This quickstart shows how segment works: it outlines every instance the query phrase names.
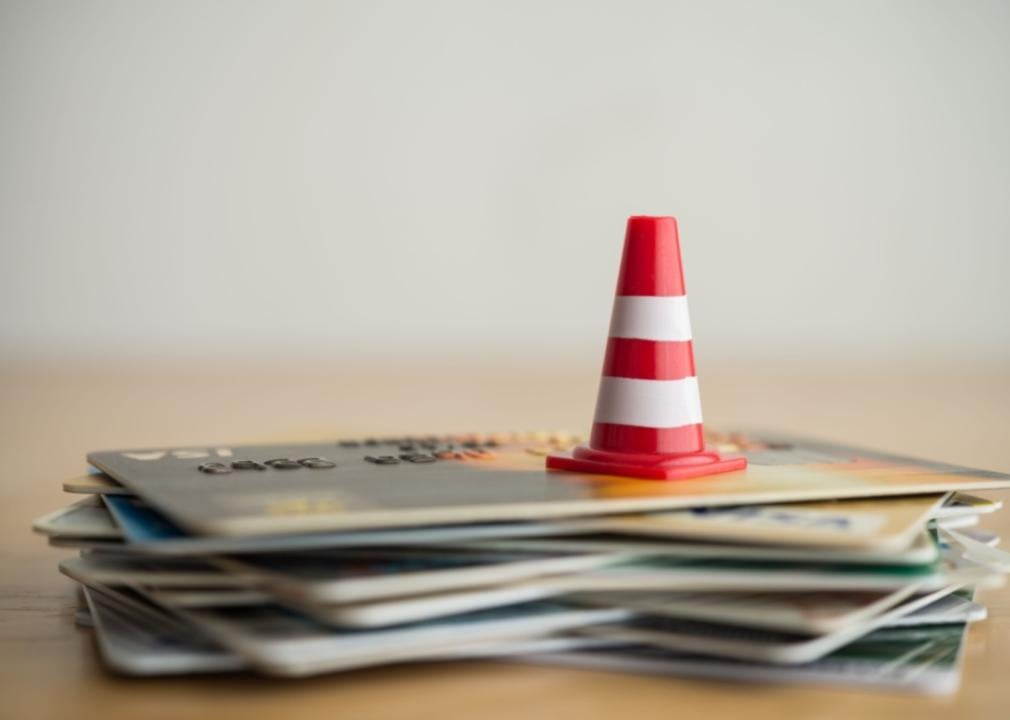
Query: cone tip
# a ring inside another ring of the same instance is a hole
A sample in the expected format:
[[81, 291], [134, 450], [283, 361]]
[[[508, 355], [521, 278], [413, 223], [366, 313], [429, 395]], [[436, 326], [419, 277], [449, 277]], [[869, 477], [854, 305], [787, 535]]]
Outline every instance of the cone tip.
[[629, 217], [625, 237], [625, 246], [619, 275], [617, 295], [676, 296], [685, 294], [680, 255], [677, 221], [673, 216], [649, 216], [639, 215]]
[[671, 223], [676, 226], [677, 221], [676, 217], [672, 216], [633, 215], [628, 218], [628, 225], [648, 225], [653, 226]]
[[678, 238], [678, 227], [676, 218], [672, 216], [633, 215], [628, 218], [626, 233], [629, 237]]

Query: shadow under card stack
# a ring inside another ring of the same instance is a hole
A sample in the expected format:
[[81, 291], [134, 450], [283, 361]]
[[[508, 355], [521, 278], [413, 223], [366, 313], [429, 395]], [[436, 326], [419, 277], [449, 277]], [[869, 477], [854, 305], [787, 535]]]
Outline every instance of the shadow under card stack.
[[130, 675], [253, 672], [280, 677], [341, 673], [380, 665], [480, 658], [751, 682], [847, 685], [929, 693], [953, 692], [958, 684], [963, 643], [970, 624], [986, 617], [974, 591], [999, 585], [1010, 568], [1010, 557], [979, 523], [1002, 503], [970, 493], [1010, 488], [1010, 476], [772, 433], [715, 432], [703, 426], [676, 220], [633, 216], [628, 225], [595, 416], [587, 439], [566, 433], [417, 434], [380, 438], [334, 438], [296, 443], [122, 449], [89, 453], [89, 474], [63, 482], [76, 501], [34, 522], [51, 544], [69, 550], [59, 569], [82, 588], [78, 623], [93, 627], [100, 657], [111, 671]]

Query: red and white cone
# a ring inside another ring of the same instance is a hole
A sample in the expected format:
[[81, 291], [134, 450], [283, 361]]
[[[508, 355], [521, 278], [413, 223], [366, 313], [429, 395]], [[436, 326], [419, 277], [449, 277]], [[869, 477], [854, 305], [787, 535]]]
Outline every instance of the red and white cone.
[[549, 455], [547, 468], [663, 480], [688, 478], [745, 469], [747, 460], [742, 457], [723, 457], [704, 446], [700, 397], [698, 388], [676, 220], [672, 217], [629, 217], [594, 421], [589, 443], [578, 447], [569, 453]]

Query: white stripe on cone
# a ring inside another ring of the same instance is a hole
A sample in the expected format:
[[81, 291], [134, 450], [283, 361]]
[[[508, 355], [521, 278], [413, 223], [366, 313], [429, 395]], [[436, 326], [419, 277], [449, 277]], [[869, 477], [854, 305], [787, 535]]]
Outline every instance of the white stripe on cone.
[[686, 296], [617, 296], [614, 303], [609, 337], [642, 339], [658, 341], [686, 341], [692, 339], [692, 335]]
[[700, 397], [697, 378], [691, 377], [675, 380], [648, 380], [611, 377], [605, 376], [601, 379], [594, 422], [657, 428], [671, 428], [702, 423], [702, 416]]

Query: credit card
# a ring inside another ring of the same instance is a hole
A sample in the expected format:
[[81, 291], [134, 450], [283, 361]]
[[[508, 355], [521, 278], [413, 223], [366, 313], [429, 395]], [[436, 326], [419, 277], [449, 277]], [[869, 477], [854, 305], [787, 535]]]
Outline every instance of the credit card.
[[788, 666], [744, 662], [677, 652], [649, 646], [624, 647], [613, 650], [591, 650], [532, 656], [522, 660], [531, 663], [693, 678], [743, 682], [892, 689], [931, 695], [948, 695], [957, 691], [960, 681], [960, 668], [966, 631], [965, 624], [950, 624], [921, 628], [900, 628], [879, 630], [812, 663]]
[[235, 558], [219, 558], [214, 561], [227, 572], [250, 577], [280, 597], [307, 603], [330, 604], [358, 603], [386, 597], [416, 595], [515, 582], [538, 577], [570, 574], [604, 567], [627, 560], [629, 556], [611, 553], [583, 553], [558, 550], [546, 552], [529, 551], [461, 550], [450, 552], [436, 548], [405, 548], [393, 550], [351, 553], [323, 552], [240, 556]]
[[472, 549], [484, 548], [505, 551], [521, 551], [602, 553], [607, 552], [640, 557], [664, 557], [686, 559], [723, 559], [730, 557], [742, 560], [761, 560], [791, 562], [814, 562], [840, 564], [922, 565], [935, 561], [939, 555], [938, 545], [929, 531], [921, 530], [911, 544], [897, 551], [888, 551], [875, 548], [811, 548], [789, 545], [762, 545], [709, 542], [690, 542], [643, 537], [623, 537], [619, 535], [582, 535], [559, 538], [544, 538], [501, 540], [483, 540], [469, 543], [465, 546]]
[[97, 498], [87, 497], [70, 505], [36, 519], [32, 526], [35, 531], [52, 537], [71, 538], [86, 540], [115, 540], [121, 537], [119, 529]]
[[103, 500], [120, 530], [122, 541], [115, 543], [76, 545], [124, 553], [168, 556], [181, 555], [211, 555], [303, 551], [318, 549], [387, 546], [407, 546], [489, 539], [551, 536], [583, 532], [593, 527], [592, 521], [540, 522], [507, 522], [359, 531], [313, 533], [293, 535], [234, 537], [201, 537], [191, 535], [162, 514], [138, 499], [104, 495]]
[[683, 511], [603, 518], [603, 526], [606, 531], [657, 538], [684, 538], [778, 545], [799, 545], [810, 548], [837, 547], [874, 549], [884, 552], [906, 548], [942, 504], [944, 494], [780, 505], [760, 505], [719, 508], [706, 507]]
[[[188, 634], [177, 634], [154, 627], [126, 613], [114, 597], [85, 588], [87, 624], [95, 628], [99, 651], [106, 665], [116, 673], [139, 676], [177, 675], [231, 672], [248, 669], [246, 661], [238, 655]], [[557, 653], [583, 649], [597, 649], [609, 647], [612, 643], [596, 639], [571, 636], [550, 636], [538, 638], [525, 638], [501, 642], [461, 644], [421, 660], [489, 659], [507, 657], [529, 657], [542, 653]]]
[[906, 595], [902, 601], [871, 617], [859, 619], [818, 635], [790, 633], [685, 620], [655, 615], [641, 615], [619, 624], [606, 624], [581, 630], [586, 635], [630, 643], [650, 645], [680, 652], [687, 652], [763, 663], [792, 665], [813, 662], [885, 625], [892, 619], [903, 617], [957, 590], [960, 586], [949, 586], [921, 594], [923, 586], [911, 585], [905, 589]]
[[756, 434], [737, 443], [750, 464], [744, 471], [673, 482], [658, 482], [546, 470], [541, 450], [521, 442], [443, 437], [197, 448], [141, 449], [90, 453], [89, 462], [192, 534], [223, 536], [260, 535], [542, 519], [676, 509], [902, 495], [937, 494], [958, 490], [1010, 487], [1010, 476], [818, 442]]
[[63, 492], [78, 494], [101, 495], [113, 494], [118, 495], [131, 495], [132, 492], [102, 473], [92, 472], [63, 482]]
[[465, 614], [438, 621], [411, 624], [377, 631], [341, 630], [327, 627], [280, 607], [230, 608], [226, 611], [210, 609], [176, 611], [220, 643], [267, 675], [299, 676], [435, 657], [444, 657], [461, 645], [523, 640], [534, 636], [566, 631], [596, 623], [620, 620], [628, 616], [627, 611], [611, 609], [598, 610], [574, 608], [555, 603], [527, 603], [509, 608]]
[[883, 592], [850, 591], [786, 592], [661, 592], [576, 594], [570, 599], [596, 606], [623, 607], [644, 615], [771, 630], [802, 635], [820, 635], [838, 631], [862, 621], [866, 621], [899, 604], [913, 594], [914, 590], [906, 586]]
[[205, 673], [234, 672], [246, 668], [246, 662], [237, 655], [192, 637], [181, 638], [125, 615], [106, 597], [85, 587], [85, 594], [94, 624], [99, 651], [105, 664], [114, 671], [130, 675], [148, 676]]

